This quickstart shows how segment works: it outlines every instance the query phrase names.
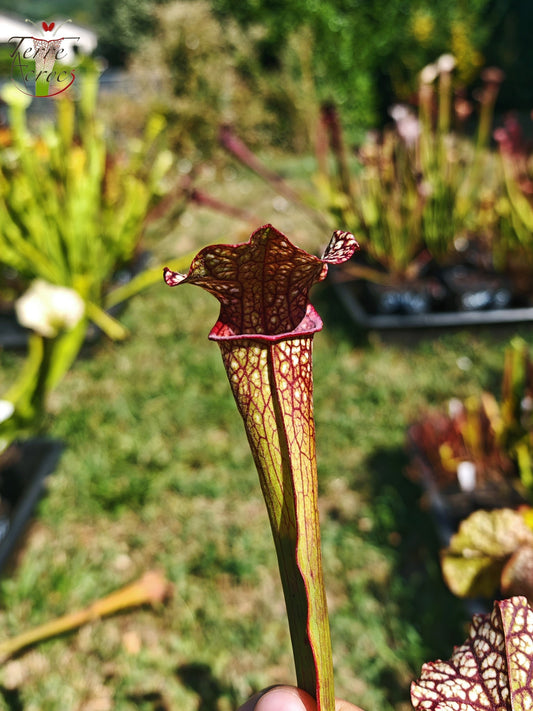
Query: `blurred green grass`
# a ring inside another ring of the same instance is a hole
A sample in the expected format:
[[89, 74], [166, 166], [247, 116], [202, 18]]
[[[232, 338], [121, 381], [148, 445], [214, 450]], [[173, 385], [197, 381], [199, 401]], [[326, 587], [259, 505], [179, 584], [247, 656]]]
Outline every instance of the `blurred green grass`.
[[[254, 690], [273, 683], [294, 681], [282, 596], [268, 523], [242, 424], [235, 408], [216, 344], [206, 339], [219, 310], [213, 298], [192, 286], [169, 290], [163, 283], [130, 302], [122, 320], [133, 335], [121, 346], [103, 341], [85, 352], [50, 399], [49, 431], [68, 445], [13, 569], [0, 582], [0, 637], [5, 637], [90, 602], [158, 566], [173, 582], [173, 598], [161, 608], [139, 610], [94, 623], [73, 634], [43, 644], [0, 668], [0, 709], [48, 710], [163, 709], [222, 711], [235, 708]], [[330, 288], [320, 284], [311, 295], [326, 325], [315, 339], [315, 404], [325, 571], [331, 618], [337, 693], [369, 711], [409, 708], [409, 684], [424, 661], [447, 655], [465, 636], [466, 611], [443, 587], [438, 562], [438, 542], [428, 514], [419, 506], [420, 490], [406, 476], [405, 429], [429, 405], [443, 407], [451, 396], [463, 397], [482, 388], [497, 389], [509, 331], [483, 330], [389, 338], [364, 333], [352, 327]], [[169, 238], [153, 240], [152, 249], [181, 254], [210, 242], [245, 239], [244, 228], [212, 214], [191, 210]], [[217, 189], [257, 207], [257, 212], [306, 248], [319, 248], [320, 239], [295, 213], [272, 210], [272, 197], [249, 176], [233, 175], [228, 183], [217, 181]], [[0, 353], [0, 390], [5, 387], [21, 363], [18, 354]], [[531, 344], [531, 329], [516, 329]]]

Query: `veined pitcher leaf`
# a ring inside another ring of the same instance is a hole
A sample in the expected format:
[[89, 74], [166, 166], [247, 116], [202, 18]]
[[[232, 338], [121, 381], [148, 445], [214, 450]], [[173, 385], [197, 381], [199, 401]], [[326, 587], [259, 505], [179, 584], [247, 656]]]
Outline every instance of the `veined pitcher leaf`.
[[333, 670], [329, 626], [321, 560], [314, 420], [312, 402], [312, 336], [322, 328], [322, 321], [309, 301], [308, 294], [312, 285], [325, 278], [328, 266], [348, 260], [358, 246], [352, 234], [336, 231], [321, 259], [296, 247], [281, 233], [269, 224], [255, 231], [246, 244], [206, 246], [194, 259], [187, 275], [164, 269], [165, 282], [170, 286], [186, 283], [198, 285], [214, 295], [221, 304], [220, 315], [209, 337], [218, 342], [236, 403], [243, 420], [268, 512], [279, 564], [294, 655], [298, 685], [316, 698], [318, 711], [334, 711]]
[[491, 614], [474, 616], [471, 626], [468, 639], [460, 646], [455, 649], [450, 661], [438, 661], [423, 665], [421, 676], [411, 687], [411, 698], [414, 708], [426, 711], [528, 711], [533, 708], [533, 610], [524, 597], [515, 597], [495, 602]]

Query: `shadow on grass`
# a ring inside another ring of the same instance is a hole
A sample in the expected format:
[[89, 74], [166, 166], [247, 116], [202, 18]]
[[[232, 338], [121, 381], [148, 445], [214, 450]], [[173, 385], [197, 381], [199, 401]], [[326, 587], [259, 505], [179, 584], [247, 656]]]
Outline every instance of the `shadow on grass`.
[[181, 682], [188, 688], [195, 692], [199, 697], [198, 711], [221, 711], [222, 706], [221, 701], [224, 698], [229, 699], [232, 708], [238, 708], [237, 695], [232, 687], [224, 684], [214, 676], [209, 665], [197, 662], [192, 662], [178, 667], [176, 673]]
[[144, 709], [152, 711], [170, 711], [170, 709], [161, 693], [157, 691], [149, 692], [129, 695], [128, 698], [139, 709]]
[[3, 686], [0, 686], [0, 697], [5, 703], [5, 708], [9, 711], [23, 711], [24, 706], [20, 697], [20, 692], [16, 689], [9, 689]]
[[468, 616], [464, 603], [451, 594], [442, 578], [439, 559], [440, 545], [435, 525], [429, 511], [424, 510], [421, 504], [422, 491], [419, 486], [408, 479], [404, 472], [408, 464], [408, 456], [400, 447], [376, 451], [370, 458], [368, 468], [373, 474], [371, 483], [375, 525], [370, 535], [379, 547], [391, 547], [395, 563], [395, 574], [403, 584], [397, 586], [398, 603], [401, 607], [403, 617], [419, 634], [424, 648], [425, 662], [441, 658], [449, 658], [454, 646], [463, 642], [466, 634], [465, 626]]

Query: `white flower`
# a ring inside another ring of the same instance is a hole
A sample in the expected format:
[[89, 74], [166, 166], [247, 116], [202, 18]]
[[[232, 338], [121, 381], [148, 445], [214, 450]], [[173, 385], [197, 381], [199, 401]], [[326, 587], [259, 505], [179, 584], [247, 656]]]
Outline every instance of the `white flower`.
[[467, 356], [462, 356], [458, 358], [457, 359], [456, 364], [461, 370], [465, 372], [471, 369], [473, 364], [472, 363], [471, 359]]
[[469, 241], [464, 235], [460, 235], [455, 237], [453, 241], [454, 246], [457, 252], [466, 252], [469, 246]]
[[456, 65], [456, 61], [454, 56], [450, 54], [444, 54], [439, 57], [437, 61], [437, 65], [439, 73], [449, 73], [453, 70]]
[[421, 126], [419, 121], [415, 115], [412, 112], [408, 111], [406, 115], [396, 121], [396, 125], [398, 133], [402, 139], [403, 139], [407, 146], [411, 147], [415, 146], [419, 138], [421, 131]]
[[9, 419], [13, 414], [15, 409], [13, 403], [7, 400], [0, 399], [0, 423], [1, 423]]
[[463, 461], [458, 464], [457, 471], [457, 477], [461, 490], [466, 492], [473, 491], [476, 487], [476, 467], [474, 463], [469, 461]]
[[25, 110], [31, 103], [32, 99], [25, 91], [24, 87], [13, 81], [10, 83], [3, 86], [0, 92], [0, 98], [10, 106], [18, 106]]
[[420, 73], [420, 81], [424, 84], [431, 84], [437, 77], [439, 73], [439, 67], [435, 64], [430, 64], [424, 67]]
[[35, 280], [24, 295], [17, 300], [15, 307], [18, 320], [21, 325], [32, 330], [41, 335], [53, 339], [60, 331], [73, 329], [83, 316], [85, 309], [84, 301], [77, 292], [70, 288], [53, 285], [43, 280]]
[[406, 105], [402, 104], [394, 104], [389, 108], [388, 113], [396, 123], [406, 118], [410, 113], [409, 109]]
[[448, 404], [448, 413], [451, 418], [455, 418], [461, 415], [464, 410], [464, 406], [462, 402], [457, 398], [451, 398]]
[[521, 403], [521, 407], [523, 411], [527, 412], [531, 412], [533, 409], [533, 399], [530, 395], [526, 395], [522, 400]]
[[[7, 400], [0, 399], [0, 424], [8, 420], [14, 413], [15, 409], [13, 403]], [[2, 453], [8, 446], [11, 442], [11, 437], [4, 437], [0, 436], [0, 453]]]

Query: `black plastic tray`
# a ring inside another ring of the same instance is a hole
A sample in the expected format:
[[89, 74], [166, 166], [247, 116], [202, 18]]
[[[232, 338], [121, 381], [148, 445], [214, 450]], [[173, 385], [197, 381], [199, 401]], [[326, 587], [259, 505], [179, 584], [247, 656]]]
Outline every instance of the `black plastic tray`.
[[341, 302], [354, 322], [361, 327], [371, 329], [433, 328], [446, 327], [463, 327], [476, 325], [509, 324], [533, 322], [533, 307], [523, 307], [466, 311], [434, 312], [415, 314], [370, 314], [364, 309], [357, 296], [353, 287], [353, 283], [336, 278], [333, 270], [332, 284]]

